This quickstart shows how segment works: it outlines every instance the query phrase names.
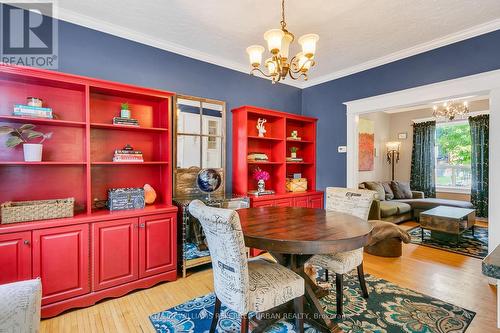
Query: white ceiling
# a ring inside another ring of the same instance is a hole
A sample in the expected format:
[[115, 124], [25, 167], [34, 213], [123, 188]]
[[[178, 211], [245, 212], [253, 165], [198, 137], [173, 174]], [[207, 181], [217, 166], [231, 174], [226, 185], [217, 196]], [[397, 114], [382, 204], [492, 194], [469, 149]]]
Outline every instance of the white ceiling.
[[[297, 86], [306, 87], [363, 70], [500, 28], [500, 0], [291, 0], [285, 3], [288, 30], [298, 37], [306, 33], [316, 33], [320, 35], [317, 52], [317, 65], [311, 70], [309, 82]], [[149, 0], [145, 1], [129, 0], [59, 0], [58, 16], [64, 20], [216, 64], [245, 72], [250, 71], [245, 48], [252, 44], [264, 44], [262, 33], [271, 28], [279, 28], [280, 14], [280, 0]], [[297, 85], [297, 82], [288, 81], [289, 84]]]

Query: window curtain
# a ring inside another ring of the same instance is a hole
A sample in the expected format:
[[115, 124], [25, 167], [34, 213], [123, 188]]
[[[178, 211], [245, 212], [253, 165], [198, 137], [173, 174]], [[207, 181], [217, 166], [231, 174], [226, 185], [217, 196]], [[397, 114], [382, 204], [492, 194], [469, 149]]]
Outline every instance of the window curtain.
[[471, 196], [471, 202], [476, 209], [476, 216], [483, 217], [488, 217], [488, 190], [489, 156], [489, 115], [480, 115], [473, 117], [469, 117], [469, 121], [471, 136], [471, 171], [472, 175]]
[[411, 174], [410, 185], [412, 190], [423, 191], [426, 197], [434, 198], [436, 194], [435, 183], [435, 137], [436, 121], [427, 121], [429, 122], [413, 123], [413, 143], [411, 169]]

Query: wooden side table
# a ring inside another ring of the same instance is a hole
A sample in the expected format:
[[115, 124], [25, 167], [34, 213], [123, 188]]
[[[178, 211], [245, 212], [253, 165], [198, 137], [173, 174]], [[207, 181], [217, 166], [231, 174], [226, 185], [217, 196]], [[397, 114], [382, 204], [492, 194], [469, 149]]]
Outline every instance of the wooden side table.
[[473, 209], [468, 209], [455, 207], [439, 206], [432, 209], [425, 211], [420, 214], [420, 225], [422, 232], [421, 237], [424, 242], [424, 229], [431, 230], [431, 237], [437, 240], [443, 240], [448, 241], [455, 240], [458, 244], [461, 234], [467, 230], [472, 229], [472, 233], [474, 236], [475, 210]]

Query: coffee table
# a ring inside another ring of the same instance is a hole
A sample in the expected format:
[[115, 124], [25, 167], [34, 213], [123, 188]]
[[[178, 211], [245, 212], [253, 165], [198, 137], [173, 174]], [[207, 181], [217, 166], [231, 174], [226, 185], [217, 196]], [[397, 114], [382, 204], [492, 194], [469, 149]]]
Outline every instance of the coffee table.
[[467, 230], [472, 229], [472, 234], [474, 237], [475, 210], [455, 207], [439, 206], [432, 209], [425, 211], [420, 214], [420, 225], [422, 232], [421, 237], [424, 241], [424, 229], [431, 230], [431, 238], [438, 240], [450, 241], [455, 240], [457, 244], [460, 240], [461, 234]]

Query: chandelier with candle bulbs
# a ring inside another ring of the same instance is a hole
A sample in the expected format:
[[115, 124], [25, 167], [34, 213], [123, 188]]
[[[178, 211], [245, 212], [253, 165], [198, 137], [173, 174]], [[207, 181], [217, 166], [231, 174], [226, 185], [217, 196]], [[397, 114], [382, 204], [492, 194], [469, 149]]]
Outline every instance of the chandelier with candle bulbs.
[[307, 74], [310, 68], [315, 65], [314, 59], [316, 48], [316, 44], [319, 39], [318, 34], [307, 34], [300, 37], [298, 41], [302, 48], [302, 52], [300, 52], [289, 60], [289, 51], [290, 45], [295, 39], [294, 35], [287, 30], [286, 26], [284, 8], [284, 0], [282, 0], [281, 5], [282, 14], [281, 29], [273, 29], [269, 30], [264, 33], [264, 39], [266, 40], [271, 57], [265, 60], [264, 66], [267, 70], [267, 74], [260, 69], [262, 62], [262, 58], [265, 48], [259, 45], [255, 45], [249, 46], [246, 50], [249, 56], [250, 62], [252, 69], [250, 73], [252, 76], [256, 71], [267, 77], [271, 78], [273, 84], [285, 79], [288, 76], [294, 80], [301, 78], [307, 81]]
[[439, 118], [445, 118], [451, 121], [457, 118], [462, 118], [468, 114], [469, 110], [467, 101], [461, 103], [454, 101], [447, 101], [442, 104], [442, 106], [434, 105], [433, 109], [433, 113], [434, 117]]

